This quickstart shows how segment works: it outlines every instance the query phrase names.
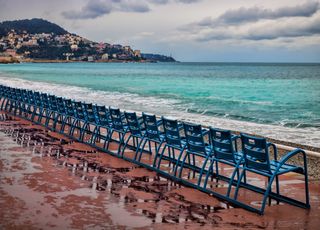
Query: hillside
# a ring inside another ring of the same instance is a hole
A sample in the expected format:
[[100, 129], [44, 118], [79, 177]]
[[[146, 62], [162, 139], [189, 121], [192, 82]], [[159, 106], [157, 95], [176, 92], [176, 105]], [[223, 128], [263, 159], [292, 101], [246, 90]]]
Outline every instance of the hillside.
[[46, 20], [42, 19], [34, 18], [35, 19], [30, 19], [9, 21], [5, 21], [0, 23], [0, 35], [2, 32], [2, 36], [11, 31], [11, 30], [15, 30], [16, 33], [19, 34], [23, 33], [25, 31], [30, 34], [52, 33], [59, 35], [67, 34], [68, 32], [59, 26]]
[[168, 62], [172, 62], [176, 61], [172, 57], [156, 54], [144, 54], [139, 50], [134, 50], [129, 46], [125, 46], [118, 44], [98, 43], [84, 38], [76, 34], [70, 33], [58, 25], [42, 19], [24, 19], [26, 20], [5, 21], [0, 23], [0, 56], [12, 57], [22, 61], [77, 61], [110, 62]]

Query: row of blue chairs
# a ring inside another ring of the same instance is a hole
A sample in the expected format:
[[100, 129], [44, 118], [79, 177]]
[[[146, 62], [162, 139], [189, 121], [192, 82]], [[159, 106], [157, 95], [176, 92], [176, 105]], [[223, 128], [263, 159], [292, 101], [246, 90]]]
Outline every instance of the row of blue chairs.
[[[211, 127], [205, 128], [197, 124], [193, 124], [163, 117], [159, 118], [152, 114], [144, 113], [139, 117], [136, 112], [121, 111], [117, 108], [109, 107], [81, 102], [44, 93], [0, 85], [1, 109], [14, 115], [19, 116], [45, 126], [53, 131], [59, 132], [104, 151], [148, 168], [177, 181], [205, 192], [252, 211], [263, 214], [268, 197], [270, 203], [272, 199], [305, 208], [310, 208], [309, 199], [307, 164], [306, 155], [303, 150], [297, 149], [288, 153], [278, 161], [277, 147], [265, 139], [245, 134], [235, 135], [230, 131]], [[280, 194], [279, 181], [279, 176], [291, 172], [295, 172], [304, 175], [305, 187], [305, 203]], [[262, 204], [259, 209], [239, 201], [238, 196], [240, 187], [263, 194]], [[227, 182], [228, 186], [226, 194], [222, 194], [208, 188], [209, 178]], [[249, 183], [247, 179], [247, 172], [268, 178], [266, 189]], [[233, 168], [232, 175], [226, 176], [219, 172], [219, 164], [226, 164]], [[304, 161], [302, 166], [292, 165], [287, 162], [299, 153]], [[183, 173], [186, 169], [194, 175], [198, 176], [196, 182], [190, 182]], [[163, 160], [172, 165], [172, 171], [167, 171], [162, 168]], [[153, 155], [152, 163], [145, 162], [142, 157]], [[274, 180], [276, 184], [276, 192], [271, 191]], [[133, 152], [133, 156], [127, 157], [126, 150]], [[118, 146], [116, 150], [110, 148], [113, 142]], [[275, 156], [270, 159], [270, 148]]]

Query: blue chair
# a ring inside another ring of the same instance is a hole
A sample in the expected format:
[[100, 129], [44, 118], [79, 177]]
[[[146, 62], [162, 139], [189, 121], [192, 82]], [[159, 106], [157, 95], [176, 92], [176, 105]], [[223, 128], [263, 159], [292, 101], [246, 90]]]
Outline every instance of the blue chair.
[[42, 121], [45, 116], [45, 112], [47, 108], [48, 109], [50, 105], [49, 104], [49, 98], [47, 94], [45, 93], [41, 93], [40, 98], [41, 96], [41, 106], [39, 108], [39, 112], [38, 116], [37, 123], [42, 124]]
[[104, 144], [105, 145], [109, 141], [108, 139], [112, 124], [109, 111], [105, 106], [94, 105], [93, 107], [95, 124], [96, 124], [92, 136], [91, 144], [95, 147], [100, 148], [98, 149], [104, 150], [97, 144], [100, 144], [102, 140]]
[[81, 120], [82, 125], [80, 129], [81, 133], [80, 138], [83, 142], [90, 144], [91, 144], [95, 137], [95, 133], [94, 132], [98, 124], [95, 123], [96, 119], [95, 112], [95, 106], [94, 106], [90, 103], [83, 103], [83, 114], [84, 118], [82, 122]]
[[[163, 117], [161, 118], [162, 122], [164, 131], [165, 140], [164, 145], [161, 151], [161, 152], [156, 153], [155, 156], [153, 164], [153, 168], [157, 171], [159, 172], [162, 159], [169, 161], [169, 168], [173, 163], [174, 165], [174, 169], [173, 173], [175, 177], [176, 175], [176, 171], [177, 167], [176, 166], [180, 163], [182, 155], [186, 148], [186, 143], [185, 139], [182, 138], [180, 134], [183, 130], [183, 125], [177, 122], [179, 121]], [[176, 151], [178, 151], [178, 152], [177, 156], [175, 155]]]
[[[225, 176], [219, 174], [219, 170], [218, 163], [222, 163], [228, 165], [233, 166], [235, 169], [233, 173], [237, 173], [239, 179], [239, 168], [238, 170], [239, 165], [243, 164], [244, 162], [243, 156], [242, 152], [238, 151], [237, 139], [240, 139], [240, 136], [232, 134], [231, 131], [210, 127], [210, 139], [213, 150], [213, 155], [214, 159], [211, 163], [215, 162], [216, 167], [215, 172], [217, 180], [222, 179], [228, 181], [234, 177], [229, 178]], [[207, 173], [204, 185], [204, 188], [206, 188], [207, 182], [210, 175], [211, 174]], [[244, 183], [246, 183], [246, 178], [244, 175]]]
[[[54, 96], [55, 95], [50, 95], [48, 96], [49, 102], [49, 107], [43, 110], [43, 116], [45, 119], [45, 127], [46, 127], [54, 131], [56, 131], [56, 127], [57, 123], [58, 123], [62, 124], [63, 118], [61, 112], [59, 115], [58, 110], [59, 108], [60, 112], [62, 109], [64, 112], [64, 105], [62, 101], [62, 98]], [[50, 121], [52, 121], [52, 126], [50, 126]]]
[[[135, 159], [139, 162], [141, 161], [142, 155], [145, 152], [152, 154], [152, 144], [154, 144], [155, 151], [155, 155], [158, 155], [159, 150], [164, 142], [165, 138], [164, 134], [160, 131], [160, 127], [162, 126], [162, 122], [161, 120], [157, 120], [156, 116], [152, 114], [142, 113], [142, 116], [145, 129], [145, 137], [142, 142], [141, 145], [141, 150], [136, 154]], [[145, 147], [148, 142], [148, 150], [145, 150]]]
[[[109, 111], [111, 123], [110, 124], [108, 137], [106, 138], [104, 146], [104, 149], [109, 150], [110, 142], [115, 141], [113, 142], [117, 142], [119, 146], [116, 155], [118, 155], [121, 153], [121, 149], [124, 144], [124, 140], [125, 136], [129, 131], [129, 129], [125, 122], [125, 118], [123, 113], [121, 113], [120, 109], [111, 107], [109, 107]], [[118, 139], [114, 139], [113, 136], [114, 132], [118, 134]]]
[[[69, 132], [69, 136], [73, 136], [76, 140], [81, 141], [83, 141], [84, 132], [83, 128], [87, 128], [86, 117], [86, 112], [85, 114], [83, 103], [78, 101], [73, 101], [72, 103], [74, 110], [74, 116], [70, 119], [72, 119], [71, 126]], [[75, 135], [76, 133], [78, 136], [79, 137], [75, 137]]]
[[94, 123], [96, 122], [95, 117], [96, 117], [96, 113], [95, 111], [96, 107], [91, 103], [85, 103], [84, 106], [85, 115], [85, 119], [87, 122]]
[[[199, 177], [198, 179], [197, 186], [201, 186], [202, 176], [206, 173], [207, 175], [207, 170], [209, 170], [209, 173], [213, 173], [213, 168], [211, 167], [207, 168], [207, 162], [210, 166], [214, 163], [210, 162], [214, 159], [212, 157], [213, 153], [212, 147], [205, 142], [204, 137], [207, 136], [209, 140], [209, 130], [202, 129], [201, 125], [187, 123], [183, 123], [185, 136], [186, 140], [186, 153], [184, 157], [180, 166], [180, 169], [178, 177], [181, 178], [182, 173], [184, 166], [190, 169], [193, 173], [193, 178], [195, 175], [195, 173], [199, 173]], [[203, 160], [202, 165], [197, 165], [196, 157]], [[187, 158], [189, 163], [187, 165], [186, 163]]]
[[[31, 117], [31, 121], [35, 122], [36, 124], [39, 118], [40, 112], [42, 105], [42, 100], [40, 92], [34, 92], [33, 95], [34, 100], [34, 104], [32, 106], [33, 111], [32, 112]], [[37, 120], [36, 118], [37, 116]]]
[[[277, 149], [274, 144], [267, 142], [265, 138], [260, 138], [244, 134], [241, 134], [242, 147], [244, 162], [244, 164], [239, 166], [242, 172], [237, 182], [234, 195], [234, 199], [237, 200], [239, 189], [242, 185], [241, 181], [246, 171], [263, 176], [268, 178], [268, 183], [265, 189], [251, 185], [246, 184], [244, 187], [263, 194], [263, 198], [261, 207], [257, 212], [263, 215], [267, 200], [269, 197], [269, 205], [272, 198], [276, 200], [288, 203], [303, 208], [310, 208], [309, 198], [308, 179], [306, 153], [299, 148], [288, 153], [279, 160], [277, 160]], [[279, 176], [291, 172], [293, 172], [304, 175], [305, 187], [305, 203], [282, 195], [280, 194], [279, 185]], [[303, 163], [303, 167], [298, 166], [286, 163], [287, 161], [298, 154], [302, 155]], [[269, 148], [273, 148], [274, 156], [274, 160], [271, 160], [269, 156]], [[276, 181], [276, 193], [272, 192], [272, 185], [275, 179]], [[233, 183], [230, 183], [229, 191]]]
[[31, 121], [32, 116], [34, 112], [36, 102], [35, 93], [36, 92], [30, 91], [28, 92], [29, 96], [28, 94], [27, 112], [27, 119]]
[[[124, 157], [124, 153], [125, 151], [128, 147], [133, 150], [135, 151], [135, 155], [133, 159], [134, 160], [136, 160], [137, 153], [141, 151], [140, 147], [145, 137], [146, 133], [143, 129], [142, 124], [142, 117], [138, 118], [138, 117], [135, 112], [126, 112], [125, 110], [124, 114], [126, 119], [126, 123], [129, 131], [127, 139], [125, 141], [124, 146], [121, 152], [121, 156]], [[132, 144], [130, 146], [129, 144], [130, 140], [132, 140]]]
[[112, 121], [111, 121], [109, 109], [107, 109], [104, 105], [102, 106], [96, 105], [94, 106], [95, 118], [95, 123], [102, 126], [111, 126]]
[[[63, 99], [58, 98], [58, 103], [64, 105], [65, 114], [61, 114], [57, 115], [62, 117], [62, 122], [60, 130], [60, 134], [61, 133], [69, 134], [71, 129], [72, 124], [76, 117], [76, 109], [75, 109], [73, 101], [70, 99]], [[68, 130], [67, 128], [68, 126]]]

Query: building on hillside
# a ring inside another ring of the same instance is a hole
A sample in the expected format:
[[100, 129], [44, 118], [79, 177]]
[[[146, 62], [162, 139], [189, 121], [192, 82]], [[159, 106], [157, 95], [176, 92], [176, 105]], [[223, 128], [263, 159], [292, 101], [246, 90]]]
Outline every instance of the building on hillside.
[[77, 44], [73, 44], [70, 46], [71, 50], [77, 50], [78, 49], [78, 45]]
[[14, 57], [17, 55], [16, 52], [16, 50], [12, 49], [8, 49], [4, 52], [8, 55]]
[[134, 56], [137, 57], [141, 58], [141, 51], [139, 50], [134, 50]]
[[130, 52], [131, 48], [130, 46], [125, 46], [123, 47], [126, 52]]
[[106, 53], [102, 55], [101, 59], [104, 60], [108, 60], [109, 58], [109, 57], [108, 53]]

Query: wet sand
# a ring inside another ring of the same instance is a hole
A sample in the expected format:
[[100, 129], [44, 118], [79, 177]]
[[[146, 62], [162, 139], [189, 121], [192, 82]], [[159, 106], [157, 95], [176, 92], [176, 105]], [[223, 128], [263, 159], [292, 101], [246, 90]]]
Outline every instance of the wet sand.
[[[235, 208], [209, 195], [193, 189], [185, 187], [160, 176], [153, 172], [123, 160], [98, 151], [84, 144], [74, 142], [60, 134], [49, 132], [42, 127], [19, 119], [15, 119], [11, 121], [0, 121], [0, 229], [124, 229], [128, 228], [147, 229], [211, 229], [215, 227], [226, 229], [236, 229], [240, 228], [261, 229], [289, 228], [294, 229], [317, 229], [320, 223], [320, 182], [314, 179], [310, 183], [311, 210], [307, 210], [285, 204], [273, 204], [266, 208], [265, 216], [260, 216], [240, 208]], [[282, 190], [298, 198], [303, 196], [303, 183], [294, 173], [282, 178]], [[253, 203], [262, 198], [251, 192], [243, 192], [242, 199], [246, 199]], [[117, 145], [110, 147], [116, 149]]]

